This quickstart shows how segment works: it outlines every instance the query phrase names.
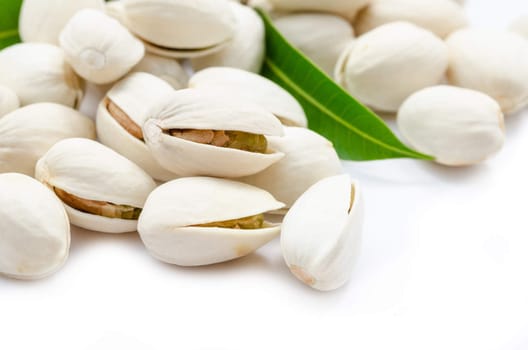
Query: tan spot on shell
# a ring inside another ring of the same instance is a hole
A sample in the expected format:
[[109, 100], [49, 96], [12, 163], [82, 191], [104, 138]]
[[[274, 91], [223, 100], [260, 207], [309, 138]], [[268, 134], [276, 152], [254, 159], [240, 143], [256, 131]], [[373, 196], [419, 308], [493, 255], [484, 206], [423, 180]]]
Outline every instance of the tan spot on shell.
[[239, 257], [242, 257], [252, 253], [253, 249], [250, 247], [246, 245], [240, 244], [242, 245], [238, 245], [235, 249], [236, 251], [236, 255]]
[[310, 286], [312, 286], [316, 283], [316, 279], [310, 274], [301, 267], [295, 265], [291, 265], [290, 268], [291, 272], [300, 280], [304, 283]]

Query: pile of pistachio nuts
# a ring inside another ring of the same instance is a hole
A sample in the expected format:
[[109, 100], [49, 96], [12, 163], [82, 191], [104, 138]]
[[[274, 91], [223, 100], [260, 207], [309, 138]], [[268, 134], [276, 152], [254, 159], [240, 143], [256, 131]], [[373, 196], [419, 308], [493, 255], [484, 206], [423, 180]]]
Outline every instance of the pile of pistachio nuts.
[[[257, 74], [264, 58], [264, 23], [252, 7], [227, 0], [124, 0], [105, 3], [101, 0], [24, 0], [21, 12], [19, 29], [23, 43], [0, 50], [0, 244], [0, 275], [20, 279], [34, 279], [48, 276], [64, 265], [70, 251], [71, 225], [104, 234], [138, 233], [148, 252], [161, 261], [182, 266], [201, 266], [228, 261], [248, 255], [279, 236], [285, 261], [295, 277], [317, 290], [335, 290], [349, 279], [358, 254], [363, 218], [363, 199], [360, 185], [343, 172], [342, 164], [330, 141], [308, 129], [304, 109], [286, 90]], [[79, 111], [88, 87], [102, 96], [93, 114]]]

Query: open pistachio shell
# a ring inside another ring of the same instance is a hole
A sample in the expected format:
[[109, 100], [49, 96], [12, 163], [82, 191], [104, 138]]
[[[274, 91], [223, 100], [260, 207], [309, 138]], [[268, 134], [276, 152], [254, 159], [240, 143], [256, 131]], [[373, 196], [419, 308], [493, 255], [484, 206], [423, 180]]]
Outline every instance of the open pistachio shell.
[[240, 179], [241, 181], [261, 188], [269, 192], [280, 201], [285, 203], [287, 208], [291, 207], [294, 203], [307, 189], [320, 180], [343, 172], [340, 160], [330, 141], [314, 132], [305, 128], [291, 127], [286, 127], [284, 137], [268, 137], [270, 147], [285, 154], [283, 159], [261, 172], [251, 176]]
[[83, 95], [82, 82], [76, 75], [72, 68], [66, 63], [63, 51], [59, 48], [53, 45], [38, 43], [17, 44], [0, 51], [0, 85], [4, 85], [12, 89], [17, 95], [22, 106], [40, 102], [49, 102], [58, 103], [75, 108], [79, 105]]
[[158, 109], [152, 111], [150, 118], [143, 125], [143, 134], [146, 142], [154, 157], [164, 168], [181, 176], [189, 176], [202, 175], [224, 177], [240, 177], [250, 175], [261, 171], [280, 160], [285, 155], [268, 148], [265, 136], [279, 136], [283, 134], [283, 128], [278, 119], [258, 106], [244, 103], [222, 94], [210, 94], [194, 89], [186, 89], [173, 92], [165, 98]]
[[121, 78], [133, 68], [144, 57], [145, 49], [141, 41], [137, 39], [119, 22], [101, 11], [90, 9], [85, 9], [76, 13], [67, 24], [60, 35], [60, 44], [65, 53], [66, 60], [80, 76], [89, 81], [98, 84], [106, 84], [114, 82]]
[[259, 75], [239, 69], [224, 67], [211, 67], [203, 70], [192, 76], [189, 82], [189, 87], [212, 92], [222, 92], [225, 94], [236, 96], [241, 100], [250, 102], [260, 106], [272, 113], [285, 125], [307, 127], [307, 120], [303, 109], [299, 103], [294, 97], [281, 87], [275, 83]]
[[[282, 208], [283, 204], [275, 200], [269, 193], [251, 186], [229, 180], [201, 177], [195, 178], [183, 178], [169, 182], [157, 188], [148, 198], [139, 221], [138, 231], [149, 252], [158, 259], [168, 263], [184, 266], [197, 266], [218, 263], [238, 258], [249, 254], [279, 235], [280, 227], [261, 220], [261, 214]], [[249, 228], [239, 225], [238, 221], [253, 221], [257, 222]]]
[[18, 279], [37, 279], [46, 277], [59, 269], [67, 259], [70, 245], [70, 225], [62, 203], [47, 188], [37, 181], [25, 175], [13, 173], [0, 174], [0, 235], [0, 275]]
[[72, 224], [90, 230], [111, 233], [120, 233], [136, 231], [137, 219], [147, 197], [156, 186], [152, 178], [134, 163], [110, 149], [94, 141], [83, 139], [74, 138], [61, 141], [53, 146], [38, 162], [36, 166], [36, 178], [49, 187], [62, 199]]
[[149, 52], [170, 57], [195, 57], [208, 54], [219, 50], [231, 40], [234, 34], [235, 22], [234, 16], [227, 0], [196, 0], [192, 1], [180, 0], [123, 0], [124, 14], [127, 26], [130, 30], [143, 40]]
[[163, 80], [169, 84], [175, 89], [182, 89], [187, 87], [189, 76], [177, 60], [150, 54], [146, 54], [144, 58], [132, 69], [132, 72], [143, 72], [151, 74]]
[[75, 110], [62, 105], [50, 103], [38, 103], [18, 109], [0, 119], [0, 173], [11, 172], [17, 172], [32, 176], [34, 175], [35, 165], [39, 158], [47, 152], [55, 143], [66, 138], [79, 137], [95, 139], [95, 127], [93, 121]]
[[281, 245], [284, 258], [292, 273], [303, 282], [313, 288], [323, 291], [337, 289], [348, 281], [354, 267], [359, 252], [363, 222], [364, 211], [361, 187], [347, 175], [339, 175], [324, 179], [314, 185], [296, 201], [284, 219], [281, 234]]
[[115, 85], [101, 102], [98, 107], [96, 123], [98, 138], [103, 144], [115, 150], [141, 167], [154, 178], [161, 181], [167, 181], [176, 177], [176, 175], [161, 167], [152, 155], [144, 141], [141, 127], [149, 115], [149, 110], [157, 105], [165, 95], [169, 94], [174, 90], [165, 81], [146, 73], [133, 73]]
[[265, 43], [265, 30], [263, 21], [253, 9], [235, 2], [230, 3], [230, 4], [236, 19], [236, 24], [235, 35], [231, 42], [221, 50], [210, 55], [196, 58], [191, 61], [192, 65], [195, 70], [200, 70], [208, 67], [219, 66], [224, 66], [238, 68], [256, 73], [260, 72], [261, 67], [264, 59]]
[[20, 104], [18, 97], [13, 90], [9, 88], [4, 86], [0, 86], [0, 118], [9, 113], [19, 108]]
[[369, 4], [370, 0], [295, 0], [268, 0], [272, 5], [274, 10], [281, 11], [304, 12], [302, 11], [311, 12], [327, 12], [336, 14], [344, 17], [350, 20], [354, 19], [359, 10], [360, 10]]

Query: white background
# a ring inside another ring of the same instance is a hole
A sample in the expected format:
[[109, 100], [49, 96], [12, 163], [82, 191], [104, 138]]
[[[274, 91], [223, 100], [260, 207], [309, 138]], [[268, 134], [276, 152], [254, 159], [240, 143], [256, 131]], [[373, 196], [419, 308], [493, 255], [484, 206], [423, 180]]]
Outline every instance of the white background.
[[[284, 266], [277, 240], [248, 258], [212, 267], [184, 269], [163, 264], [149, 257], [136, 234], [117, 236], [74, 231], [70, 258], [63, 270], [45, 281], [23, 282], [0, 279], [0, 349], [154, 349], [216, 350], [325, 349], [337, 350], [404, 349], [480, 349], [528, 350], [528, 115], [527, 111], [507, 118], [507, 145], [498, 156], [480, 166], [464, 169], [453, 169], [407, 160], [347, 164], [348, 171], [363, 183], [368, 208], [362, 254], [353, 279], [346, 287], [336, 292], [324, 294], [313, 291], [297, 282]], [[527, 0], [470, 0], [467, 7], [473, 23], [479, 26], [505, 27], [517, 15], [528, 10]]]

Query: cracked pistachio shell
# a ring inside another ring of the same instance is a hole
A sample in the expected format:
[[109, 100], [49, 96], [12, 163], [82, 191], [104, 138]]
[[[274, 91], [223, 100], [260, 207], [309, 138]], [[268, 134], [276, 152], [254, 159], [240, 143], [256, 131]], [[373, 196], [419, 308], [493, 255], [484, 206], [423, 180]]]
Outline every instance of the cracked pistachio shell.
[[446, 42], [449, 49], [449, 68], [447, 76], [450, 84], [483, 92], [498, 101], [505, 114], [513, 113], [525, 107], [528, 103], [528, 52], [528, 42], [516, 33], [506, 31], [471, 28], [460, 30], [450, 35]]
[[217, 92], [236, 96], [242, 100], [250, 102], [260, 106], [275, 115], [284, 125], [306, 127], [307, 125], [307, 119], [303, 109], [299, 103], [291, 94], [275, 83], [257, 74], [234, 68], [224, 67], [211, 67], [203, 70], [193, 75], [189, 82], [189, 87], [213, 93]]
[[178, 61], [174, 59], [159, 56], [151, 54], [146, 54], [144, 58], [132, 69], [132, 72], [142, 72], [151, 74], [163, 80], [169, 84], [175, 89], [182, 89], [186, 87], [189, 79], [188, 75]]
[[327, 12], [342, 16], [350, 20], [354, 18], [359, 11], [370, 3], [370, 0], [291, 0], [269, 0], [269, 2], [273, 7], [273, 9], [277, 11], [305, 12]]
[[[57, 143], [39, 160], [36, 166], [36, 178], [51, 188], [57, 188], [82, 199], [109, 203], [137, 208], [142, 208], [146, 199], [156, 186], [152, 178], [134, 163], [103, 145], [91, 140], [72, 138]], [[120, 233], [136, 231], [138, 221], [118, 218], [110, 218], [92, 214], [76, 209], [64, 204], [71, 223], [79, 227], [90, 230], [109, 233]]]
[[0, 51], [0, 85], [4, 85], [12, 89], [17, 95], [22, 106], [40, 102], [49, 102], [58, 103], [75, 108], [80, 104], [83, 95], [82, 82], [76, 75], [72, 68], [66, 63], [63, 51], [59, 48], [53, 45], [38, 43], [17, 44]]
[[198, 227], [196, 226], [254, 216], [282, 208], [283, 204], [277, 201], [268, 193], [255, 187], [233, 181], [214, 178], [196, 177], [175, 180], [158, 187], [148, 198], [138, 224], [138, 231], [146, 247], [155, 258], [168, 263], [184, 266], [196, 266], [214, 264], [238, 258], [249, 254], [278, 236], [280, 232], [280, 225], [275, 225], [265, 222], [262, 229], [241, 229], [214, 227]]
[[335, 75], [336, 81], [346, 89], [350, 94], [369, 106], [377, 110], [387, 112], [395, 112], [407, 97], [421, 89], [439, 84], [444, 77], [448, 64], [448, 50], [446, 44], [439, 38], [427, 30], [406, 22], [393, 22], [381, 26], [363, 35], [353, 42], [342, 54], [336, 67]]
[[70, 244], [70, 225], [64, 207], [52, 192], [40, 183], [29, 176], [13, 173], [0, 174], [0, 235], [0, 274], [11, 278], [27, 280], [44, 278], [57, 271], [64, 263], [68, 256]]
[[363, 194], [359, 183], [350, 179], [349, 175], [340, 175], [324, 179], [314, 185], [297, 200], [284, 219], [281, 234], [281, 245], [284, 258], [292, 273], [302, 282], [315, 289], [322, 291], [329, 291], [339, 288], [349, 280], [359, 254], [364, 214]]
[[341, 162], [331, 142], [313, 131], [304, 128], [292, 127], [286, 127], [284, 137], [268, 137], [270, 147], [285, 154], [285, 158], [259, 173], [240, 180], [244, 182], [261, 188], [269, 192], [278, 200], [286, 204], [287, 208], [291, 207], [298, 198], [311, 186], [324, 178], [337, 175], [343, 173]]
[[18, 97], [13, 90], [9, 88], [4, 86], [0, 86], [0, 118], [9, 113], [19, 108], [20, 104]]
[[505, 137], [503, 114], [497, 102], [487, 95], [476, 91], [449, 86], [437, 86], [417, 92], [407, 99], [400, 109], [397, 118], [398, 127], [404, 137], [414, 149], [427, 154], [433, 155], [438, 163], [453, 166], [459, 166], [475, 164], [484, 160], [502, 148]]
[[[170, 94], [174, 90], [166, 82], [152, 75], [145, 73], [133, 73], [119, 82], [107, 93], [106, 98], [110, 100], [130, 118], [129, 123], [134, 124], [138, 131], [149, 116], [148, 111], [162, 100], [163, 96]], [[118, 152], [138, 165], [154, 178], [161, 181], [167, 181], [173, 179], [177, 176], [161, 167], [152, 155], [144, 141], [127, 131], [123, 125], [111, 115], [107, 107], [107, 102], [104, 98], [98, 108], [96, 120], [97, 134], [100, 142]]]
[[158, 109], [153, 110], [152, 114], [143, 126], [143, 133], [147, 144], [153, 155], [164, 168], [181, 176], [190, 176], [201, 175], [233, 178], [251, 175], [261, 171], [280, 160], [285, 155], [268, 148], [267, 153], [259, 153], [189, 141], [182, 138], [171, 136], [165, 132], [172, 129], [193, 130], [237, 131], [266, 136], [279, 136], [283, 134], [283, 128], [277, 118], [256, 105], [241, 102], [226, 94], [211, 94], [195, 89], [186, 89], [173, 92], [165, 98]]
[[[329, 14], [303, 13], [299, 14], [293, 14], [280, 17], [273, 22], [279, 30], [289, 41], [329, 75], [332, 75], [339, 57], [342, 52], [353, 39], [354, 37], [353, 29], [349, 22], [341, 17]], [[312, 30], [317, 27], [317, 31]]]
[[510, 28], [510, 30], [516, 33], [521, 35], [527, 39], [528, 39], [528, 15], [524, 15], [515, 20], [512, 24]]
[[150, 52], [164, 56], [175, 57], [196, 57], [205, 55], [219, 50], [231, 41], [234, 35], [236, 22], [228, 0], [122, 0], [127, 27], [140, 38], [142, 39]]
[[467, 26], [468, 22], [464, 9], [461, 5], [451, 0], [372, 0], [370, 5], [360, 12], [355, 23], [355, 27], [359, 35], [363, 34], [371, 30], [384, 24], [396, 21], [407, 21], [431, 31], [441, 38], [444, 38], [454, 31]]
[[23, 173], [27, 175], [33, 176], [36, 162], [43, 155], [57, 142], [66, 138], [79, 137], [95, 139], [95, 127], [93, 121], [77, 111], [59, 104], [47, 103], [38, 103], [18, 109], [0, 119], [0, 173], [11, 172]]
[[65, 53], [66, 60], [81, 77], [93, 83], [100, 84], [106, 84], [114, 82], [124, 76], [143, 58], [145, 50], [141, 41], [137, 39], [122, 25], [116, 20], [108, 16], [104, 12], [90, 9], [85, 9], [76, 13], [61, 32], [60, 39], [60, 44]]
[[263, 22], [259, 15], [252, 8], [233, 2], [230, 4], [236, 19], [235, 35], [231, 42], [222, 50], [210, 55], [193, 59], [191, 62], [193, 67], [197, 71], [208, 67], [217, 66], [224, 66], [237, 68], [256, 73], [260, 72], [264, 58], [265, 48], [265, 30]]
[[24, 42], [44, 42], [56, 45], [59, 45], [59, 35], [62, 29], [74, 14], [80, 10], [87, 8], [101, 10], [104, 8], [104, 0], [48, 0], [44, 1], [40, 0], [24, 0], [22, 6], [20, 14], [19, 27], [20, 36]]

